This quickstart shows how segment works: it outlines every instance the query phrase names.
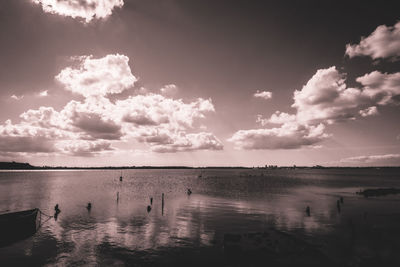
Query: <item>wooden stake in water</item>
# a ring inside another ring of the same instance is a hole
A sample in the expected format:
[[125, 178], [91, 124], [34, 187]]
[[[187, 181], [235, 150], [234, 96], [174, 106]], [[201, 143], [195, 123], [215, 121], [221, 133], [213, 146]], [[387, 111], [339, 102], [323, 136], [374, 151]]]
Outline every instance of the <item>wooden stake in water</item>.
[[162, 193], [162, 216], [164, 213], [164, 193]]
[[117, 192], [117, 204], [119, 201], [119, 192]]

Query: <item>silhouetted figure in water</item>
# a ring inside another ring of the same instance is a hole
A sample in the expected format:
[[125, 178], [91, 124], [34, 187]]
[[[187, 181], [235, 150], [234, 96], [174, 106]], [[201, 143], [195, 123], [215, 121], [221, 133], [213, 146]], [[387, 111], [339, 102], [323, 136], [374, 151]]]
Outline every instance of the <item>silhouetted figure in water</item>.
[[89, 212], [91, 211], [92, 205], [90, 202], [86, 205], [88, 206], [86, 207]]
[[147, 209], [148, 214], [151, 210], [152, 209], [150, 205], [149, 206], [148, 204]]
[[344, 201], [343, 197], [340, 197], [340, 201], [343, 205]]
[[119, 201], [119, 192], [117, 192], [117, 204]]
[[338, 199], [337, 202], [337, 208], [339, 214], [341, 211], [340, 201]]
[[308, 205], [306, 208], [306, 212], [307, 216], [310, 216], [311, 215], [310, 211], [310, 207]]
[[153, 198], [151, 197], [150, 197], [150, 202], [151, 206], [153, 202]]
[[191, 189], [189, 187], [187, 190], [187, 195], [189, 195], [189, 197], [192, 193]]

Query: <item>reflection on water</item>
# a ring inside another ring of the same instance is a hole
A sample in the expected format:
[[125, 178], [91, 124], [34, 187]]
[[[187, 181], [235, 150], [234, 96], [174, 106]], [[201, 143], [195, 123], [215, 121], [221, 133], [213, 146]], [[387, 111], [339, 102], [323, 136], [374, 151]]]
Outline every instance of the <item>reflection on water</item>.
[[[46, 222], [33, 237], [4, 248], [0, 248], [0, 258], [11, 264], [87, 264], [116, 265], [140, 259], [142, 263], [149, 262], [169, 250], [179, 248], [185, 249], [217, 246], [222, 244], [223, 234], [233, 232], [254, 232], [273, 227], [286, 231], [300, 231], [310, 236], [319, 231], [327, 232], [341, 219], [336, 208], [336, 199], [342, 195], [349, 204], [356, 198], [354, 192], [361, 187], [390, 185], [395, 187], [396, 174], [392, 173], [331, 170], [207, 170], [202, 172], [202, 178], [198, 177], [200, 170], [125, 170], [123, 182], [119, 181], [120, 171], [52, 171], [30, 172], [0, 172], [0, 211], [9, 210], [20, 210], [38, 207], [45, 213], [54, 214], [54, 205], [59, 204], [61, 211], [56, 220], [52, 219]], [[310, 206], [312, 216], [308, 217], [305, 213], [305, 206]], [[163, 212], [161, 194], [165, 193], [165, 206]], [[147, 211], [151, 196], [153, 200], [151, 211]], [[188, 187], [194, 192], [190, 197], [186, 194]], [[93, 204], [89, 211], [86, 207], [88, 202]]]

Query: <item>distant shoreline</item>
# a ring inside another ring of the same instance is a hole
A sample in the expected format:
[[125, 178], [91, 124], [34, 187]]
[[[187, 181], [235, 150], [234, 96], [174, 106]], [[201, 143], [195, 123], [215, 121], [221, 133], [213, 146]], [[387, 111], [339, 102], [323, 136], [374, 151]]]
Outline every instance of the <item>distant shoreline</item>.
[[34, 166], [28, 163], [10, 162], [0, 162], [0, 170], [91, 170], [114, 169], [263, 169], [267, 170], [276, 169], [379, 169], [383, 168], [388, 169], [395, 169], [400, 168], [400, 166], [378, 166], [356, 167], [334, 166], [327, 166], [327, 167], [318, 165], [314, 166], [279, 166], [273, 165], [262, 167], [255, 167], [233, 166], [209, 166], [201, 167], [179, 166], [111, 166], [89, 167], [78, 167], [56, 166]]

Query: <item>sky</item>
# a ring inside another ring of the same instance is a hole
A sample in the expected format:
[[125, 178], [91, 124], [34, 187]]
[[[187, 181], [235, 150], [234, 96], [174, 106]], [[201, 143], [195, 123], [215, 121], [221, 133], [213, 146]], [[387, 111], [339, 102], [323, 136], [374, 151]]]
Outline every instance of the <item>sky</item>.
[[0, 5], [0, 161], [26, 161], [35, 165], [89, 166], [164, 165], [208, 166], [261, 166], [268, 165], [291, 166], [400, 166], [400, 4], [393, 1], [318, 1], [140, 0], [1, 0]]

